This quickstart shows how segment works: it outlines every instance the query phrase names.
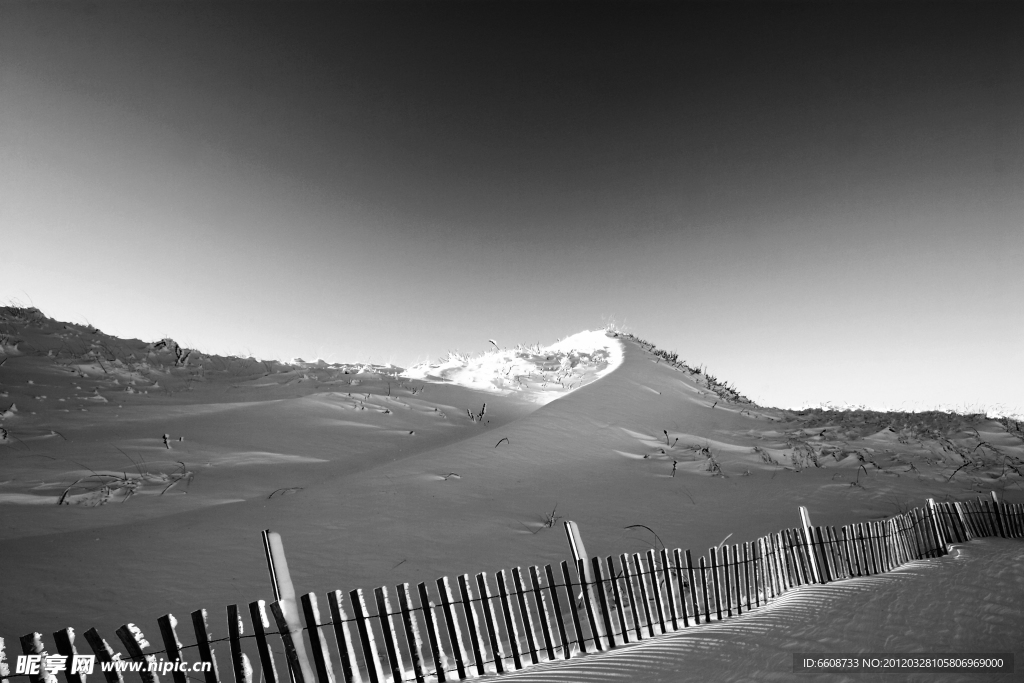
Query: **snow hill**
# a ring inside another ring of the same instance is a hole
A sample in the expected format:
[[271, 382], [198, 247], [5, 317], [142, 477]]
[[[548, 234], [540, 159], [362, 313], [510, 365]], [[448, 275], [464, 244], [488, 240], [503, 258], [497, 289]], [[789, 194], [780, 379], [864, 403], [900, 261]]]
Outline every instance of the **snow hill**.
[[797, 505], [807, 505], [816, 524], [840, 524], [883, 517], [930, 497], [965, 498], [997, 489], [1008, 502], [1023, 502], [1024, 432], [1016, 421], [950, 413], [796, 412], [757, 406], [717, 379], [630, 335], [603, 331], [576, 334], [550, 346], [499, 348], [478, 357], [457, 356], [405, 370], [388, 366], [265, 362], [200, 354], [171, 341], [119, 340], [93, 328], [55, 321], [32, 309], [0, 308], [0, 572], [5, 584], [0, 633], [10, 643], [26, 632], [95, 627], [108, 634], [128, 620], [155, 634], [157, 616], [205, 607], [220, 615], [225, 605], [271, 597], [259, 531], [280, 531], [298, 591], [351, 590], [562, 560], [569, 554], [559, 520], [576, 520], [592, 555], [632, 552], [665, 545], [704, 551], [730, 535], [733, 543], [798, 524]]

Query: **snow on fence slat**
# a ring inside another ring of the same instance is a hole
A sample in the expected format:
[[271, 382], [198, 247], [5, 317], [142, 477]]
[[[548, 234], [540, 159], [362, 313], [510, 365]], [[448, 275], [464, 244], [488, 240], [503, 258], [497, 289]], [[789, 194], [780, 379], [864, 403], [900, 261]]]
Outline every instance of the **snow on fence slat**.
[[[274, 649], [282, 650], [293, 683], [367, 683], [437, 682], [504, 673], [544, 661], [569, 660], [574, 654], [600, 651], [705, 623], [731, 618], [765, 605], [795, 587], [884, 573], [912, 561], [945, 555], [949, 545], [983, 537], [1024, 538], [1024, 505], [1003, 503], [994, 496], [992, 501], [929, 502], [885, 520], [834, 527], [787, 529], [745, 543], [713, 547], [695, 563], [690, 550], [659, 550], [603, 557], [580, 558], [573, 572], [563, 560], [559, 577], [551, 565], [529, 567], [528, 581], [519, 567], [495, 573], [495, 594], [485, 573], [459, 575], [457, 597], [447, 576], [436, 579], [437, 602], [426, 583], [419, 583], [415, 601], [408, 583], [395, 587], [399, 608], [395, 612], [387, 586], [375, 588], [372, 613], [361, 588], [349, 592], [350, 616], [341, 590], [328, 592], [329, 620], [321, 616], [314, 593], [301, 596], [301, 627], [289, 626], [283, 602], [267, 604], [261, 600], [248, 603], [249, 631], [236, 604], [226, 607], [227, 637], [214, 640], [205, 608], [190, 613], [196, 642], [183, 646], [177, 632], [177, 620], [170, 613], [157, 619], [164, 650], [153, 652], [140, 627], [127, 623], [115, 631], [126, 653], [117, 652], [92, 628], [84, 633], [107, 683], [124, 683], [123, 671], [137, 672], [141, 683], [161, 683], [160, 674], [170, 672], [173, 683], [188, 683], [185, 664], [203, 662], [204, 683], [221, 683], [213, 644], [228, 641], [231, 673], [235, 683], [251, 683], [255, 679], [247, 646], [260, 664], [260, 679], [266, 683], [282, 683], [276, 667]], [[77, 654], [73, 630], [68, 628], [52, 633], [57, 652], [67, 663], [63, 675], [68, 683], [83, 683], [83, 677], [69, 665]], [[56, 677], [42, 668], [31, 674], [10, 673], [4, 640], [0, 638], [0, 679], [7, 683], [26, 676], [31, 683], [56, 683]], [[32, 633], [19, 638], [24, 655], [48, 656], [42, 634]], [[156, 669], [157, 655], [178, 666]], [[304, 666], [306, 646], [312, 651], [312, 670]], [[336, 653], [325, 634], [333, 632]]]

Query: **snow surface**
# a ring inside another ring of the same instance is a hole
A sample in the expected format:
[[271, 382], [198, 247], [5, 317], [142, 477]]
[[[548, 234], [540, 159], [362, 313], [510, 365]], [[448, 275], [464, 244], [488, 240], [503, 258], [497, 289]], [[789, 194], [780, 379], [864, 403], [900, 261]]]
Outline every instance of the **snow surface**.
[[[0, 635], [13, 644], [24, 633], [95, 627], [109, 640], [117, 627], [132, 621], [153, 641], [158, 616], [208, 608], [214, 637], [224, 636], [224, 606], [272, 598], [259, 533], [266, 528], [281, 533], [298, 593], [374, 587], [565, 560], [569, 552], [558, 520], [576, 520], [591, 555], [642, 551], [660, 544], [703, 552], [730, 534], [733, 543], [798, 525], [798, 505], [808, 506], [815, 524], [842, 524], [881, 518], [931, 497], [964, 499], [996, 490], [1009, 502], [1024, 502], [1018, 470], [1024, 456], [1020, 426], [984, 418], [925, 414], [893, 420], [862, 412], [801, 414], [744, 403], [702, 373], [669, 364], [649, 347], [622, 336], [590, 331], [547, 347], [519, 347], [412, 368], [315, 363], [292, 365], [203, 355], [166, 340], [155, 343], [113, 338], [97, 330], [0, 308], [0, 342], [19, 353], [0, 355], [0, 575], [3, 579]], [[908, 598], [903, 616], [868, 632], [849, 626], [843, 644], [857, 650], [908, 632], [923, 640], [942, 623], [945, 642], [959, 643], [993, 619], [988, 607], [962, 607], [957, 621], [941, 621]], [[774, 667], [791, 647], [826, 649], [841, 640], [801, 623], [801, 600], [789, 598], [760, 632], [738, 627], [734, 638], [760, 642], [759, 665]], [[957, 566], [995, 595], [1019, 590], [1019, 541], [965, 546], [964, 558], [991, 546], [993, 558]], [[666, 680], [701, 647], [684, 639], [679, 662], [670, 657], [632, 679]], [[707, 680], [742, 678], [750, 660], [699, 667]], [[952, 609], [939, 583], [931, 596], [937, 610]], [[1003, 562], [1007, 571], [979, 573]], [[855, 589], [857, 600], [876, 600]]]

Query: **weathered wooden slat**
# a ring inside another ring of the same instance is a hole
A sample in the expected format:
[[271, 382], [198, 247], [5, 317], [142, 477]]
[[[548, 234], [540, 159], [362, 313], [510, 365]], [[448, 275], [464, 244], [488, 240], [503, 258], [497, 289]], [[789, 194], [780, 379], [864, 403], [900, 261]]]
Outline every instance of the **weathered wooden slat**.
[[[573, 623], [576, 636], [576, 641], [582, 653], [587, 653], [582, 626], [576, 599], [574, 595], [573, 584], [571, 580], [571, 576], [567, 561], [562, 561], [560, 566], [565, 584], [568, 600], [568, 605]], [[567, 641], [566, 645], [568, 653], [569, 644]]]
[[[548, 586], [549, 596], [551, 600], [553, 612], [563, 652], [563, 658], [567, 660], [571, 658], [571, 648], [565, 625], [557, 590], [557, 583], [555, 579], [551, 565], [545, 565], [545, 570]], [[572, 603], [572, 597], [570, 592], [569, 597], [569, 602]]]
[[[336, 643], [338, 649], [342, 676], [344, 683], [352, 683], [361, 682], [356, 651], [349, 625], [349, 617], [344, 607], [343, 593], [338, 589], [327, 593], [328, 604]], [[254, 625], [257, 619], [252, 608], [255, 603], [250, 603], [250, 612]], [[262, 660], [263, 654], [261, 649], [260, 655]], [[268, 667], [264, 663], [264, 671]]]
[[749, 553], [749, 542], [744, 542], [742, 546], [744, 579], [746, 598], [746, 606], [748, 611], [752, 609], [751, 600], [750, 562]]
[[[165, 650], [167, 660], [176, 663], [182, 660], [181, 652], [182, 646], [176, 632], [177, 620], [171, 613], [158, 618], [158, 624]], [[187, 683], [187, 676], [185, 672], [176, 670], [172, 670], [171, 674], [174, 683]], [[272, 677], [267, 678], [267, 683], [276, 683], [276, 679]]]
[[[204, 672], [205, 683], [219, 683], [220, 679], [218, 666], [216, 661], [214, 648], [212, 647], [207, 610], [204, 608], [191, 612], [191, 618], [196, 639], [200, 660], [210, 664], [209, 670]], [[296, 679], [296, 683], [306, 683], [297, 679]]]
[[360, 642], [364, 662], [370, 683], [383, 683], [384, 677], [374, 635], [370, 621], [363, 590], [361, 589], [350, 590], [349, 597]]
[[600, 558], [596, 556], [591, 558], [594, 578], [594, 590], [598, 597], [598, 603], [600, 608], [607, 645], [609, 649], [616, 647], [617, 643], [615, 637], [611, 614], [607, 598], [607, 587], [603, 584], [605, 583]]
[[237, 605], [228, 605], [227, 610], [227, 624], [229, 636], [229, 642], [232, 667], [235, 683], [252, 683], [253, 670], [247, 656], [241, 649], [241, 638], [244, 631], [243, 623]]
[[620, 566], [622, 571], [629, 603], [629, 608], [636, 640], [639, 641], [643, 639], [643, 632], [637, 605], [636, 595], [634, 590], [633, 579], [629, 564], [629, 556], [624, 553], [620, 555]]
[[778, 532], [771, 534], [772, 543], [777, 565], [779, 569], [784, 591], [787, 591], [796, 585], [792, 570], [787, 557], [781, 533]]
[[435, 580], [441, 601], [442, 613], [444, 618], [451, 647], [455, 660], [457, 674], [460, 680], [467, 679], [466, 664], [467, 658], [460, 627], [453, 609], [453, 598], [447, 576]]
[[685, 550], [686, 557], [687, 573], [688, 581], [690, 588], [690, 592], [693, 609], [694, 622], [697, 626], [701, 623], [700, 610], [697, 592], [697, 584], [695, 574], [695, 570], [690, 549]]
[[65, 658], [66, 665], [64, 671], [64, 675], [67, 683], [83, 683], [84, 678], [81, 673], [75, 670], [72, 664], [78, 653], [74, 644], [75, 636], [73, 629], [66, 628], [53, 632], [54, 643], [58, 653]]
[[9, 676], [11, 675], [9, 661], [6, 652], [5, 641], [4, 637], [0, 637], [0, 683], [9, 683]]
[[469, 577], [466, 573], [459, 576], [459, 586], [460, 596], [466, 616], [471, 648], [473, 653], [475, 666], [478, 675], [482, 676], [486, 674], [485, 662], [486, 654], [480, 631], [480, 621], [476, 612]]
[[707, 568], [704, 556], [699, 557], [699, 574], [701, 579], [701, 583], [704, 612], [704, 619], [706, 623], [710, 622], [710, 608], [708, 588], [708, 581]]
[[394, 681], [401, 681], [404, 677], [404, 669], [392, 618], [392, 611], [386, 587], [374, 588], [374, 595], [377, 611], [377, 616], [385, 646], [385, 650], [388, 666]]
[[774, 569], [773, 557], [770, 544], [769, 538], [766, 536], [759, 539], [759, 549], [761, 556], [766, 588], [766, 596], [773, 600], [781, 594], [781, 589], [776, 571]]
[[770, 535], [761, 538], [761, 547], [763, 555], [767, 581], [766, 583], [771, 592], [773, 599], [782, 594], [783, 590], [779, 573], [775, 561], [775, 556], [771, 541]]
[[504, 654], [501, 643], [500, 633], [497, 628], [497, 619], [494, 609], [491, 592], [484, 573], [477, 573], [476, 578], [478, 591], [481, 597], [486, 628], [489, 643], [494, 659], [496, 673], [500, 674], [505, 672], [504, 663]]
[[650, 599], [647, 587], [647, 580], [639, 553], [633, 553], [633, 562], [642, 603], [648, 637], [654, 637], [655, 633], [652, 616], [650, 609]]
[[740, 575], [741, 569], [740, 567], [738, 545], [734, 543], [731, 550], [731, 563], [733, 570], [733, 582], [735, 587], [736, 595], [735, 599], [737, 615], [743, 614], [742, 605], [742, 588]]
[[672, 577], [672, 564], [667, 549], [663, 547], [661, 551], [662, 570], [662, 574], [665, 587], [666, 600], [673, 630], [679, 630], [678, 613], [676, 606], [675, 593]]
[[651, 585], [651, 589], [654, 599], [661, 634], [667, 633], [667, 629], [658, 573], [657, 561], [653, 550], [648, 550], [646, 554], [647, 568], [650, 577]]
[[730, 568], [728, 558], [728, 551], [726, 546], [720, 546], [718, 549], [719, 561], [723, 581], [722, 582], [725, 594], [724, 599], [726, 610], [726, 614], [729, 618], [733, 616], [732, 609], [732, 592], [730, 583]]
[[852, 576], [861, 576], [867, 574], [867, 568], [864, 562], [862, 550], [858, 541], [856, 533], [856, 525], [847, 525], [842, 528], [842, 541], [845, 547], [846, 554], [849, 557]]
[[903, 515], [903, 525], [906, 530], [907, 539], [909, 540], [911, 549], [913, 552], [913, 559], [919, 560], [925, 556], [925, 548], [921, 540], [921, 536], [918, 530], [918, 518], [914, 517], [911, 511]]
[[759, 538], [759, 548], [761, 555], [767, 593], [772, 600], [782, 593], [778, 581], [778, 575], [775, 569], [773, 559], [769, 538], [767, 536]]
[[973, 539], [975, 535], [972, 526], [969, 522], [966, 509], [961, 502], [954, 502], [952, 505], [953, 509], [957, 516], [965, 533], [964, 534], [965, 540], [969, 541]]
[[679, 595], [679, 603], [684, 627], [689, 627], [690, 625], [687, 607], [687, 599], [686, 595], [688, 583], [685, 577], [682, 553], [681, 549], [676, 548], [673, 553], [675, 563], [676, 579]]
[[[303, 666], [298, 653], [295, 637], [286, 618], [282, 601], [276, 601], [270, 604], [271, 612], [280, 633], [285, 652], [286, 660], [295, 683], [313, 683], [312, 673]], [[193, 623], [196, 619], [195, 613], [193, 613]]]
[[812, 584], [812, 579], [809, 570], [808, 562], [805, 556], [803, 546], [801, 542], [801, 534], [799, 530], [791, 528], [786, 531], [787, 536], [793, 555], [799, 578], [801, 585]]
[[[36, 655], [42, 657], [44, 662], [48, 653], [43, 642], [41, 633], [35, 632], [21, 636], [20, 641], [23, 653], [28, 656]], [[29, 674], [29, 680], [33, 683], [57, 683], [56, 676], [49, 674], [41, 664], [37, 673], [33, 674]]]
[[320, 619], [316, 596], [312, 592], [301, 596], [300, 601], [314, 664], [314, 671], [319, 683], [334, 683], [334, 676], [329, 651], [325, 652], [320, 630]]
[[[521, 649], [521, 643], [516, 622], [513, 615], [509, 599], [509, 590], [504, 570], [499, 570], [497, 574], [499, 598], [506, 627], [514, 667], [518, 670], [523, 668]], [[581, 644], [583, 639], [581, 634], [580, 640]]]
[[781, 554], [784, 559], [784, 563], [787, 568], [787, 573], [789, 585], [793, 587], [801, 585], [799, 569], [796, 556], [789, 538], [788, 529], [783, 529], [777, 535]]
[[885, 532], [894, 569], [904, 564], [902, 549], [900, 545], [895, 520], [889, 517], [884, 523]]
[[884, 547], [877, 522], [869, 522], [867, 523], [872, 543], [872, 548], [876, 555], [879, 574], [887, 571], [886, 559]]
[[857, 522], [853, 527], [855, 535], [855, 540], [858, 550], [864, 571], [864, 575], [871, 576], [874, 572], [870, 559], [871, 555], [868, 543], [864, 529], [863, 524]]
[[923, 511], [918, 508], [914, 508], [914, 513], [923, 543], [924, 557], [934, 557], [935, 549], [935, 544], [927, 518]]
[[446, 682], [447, 658], [441, 646], [441, 640], [439, 628], [434, 612], [434, 604], [430, 599], [426, 584], [421, 582], [418, 587], [421, 609], [424, 617], [428, 638], [428, 642], [431, 653], [431, 657], [434, 668], [434, 674], [440, 683]]
[[835, 560], [835, 569], [838, 579], [849, 578], [850, 574], [847, 567], [847, 562], [843, 552], [843, 546], [838, 540], [834, 527], [826, 527], [827, 541], [832, 549]]
[[878, 531], [886, 560], [887, 571], [890, 571], [898, 565], [892, 544], [891, 539], [886, 521], [877, 521]]
[[590, 586], [586, 576], [586, 568], [584, 559], [580, 558], [577, 563], [577, 572], [583, 596], [583, 600], [589, 626], [591, 630], [592, 638], [596, 650], [601, 651], [605, 649], [598, 623], [597, 609], [594, 603], [592, 592], [592, 587]]
[[825, 541], [824, 535], [820, 526], [814, 527], [814, 536], [821, 549], [821, 553], [823, 560], [822, 565], [823, 581], [827, 583], [836, 580], [835, 564], [831, 550]]
[[423, 644], [418, 625], [412, 613], [412, 601], [410, 593], [410, 587], [407, 582], [396, 586], [396, 592], [399, 597], [401, 616], [406, 639], [409, 647], [416, 683], [424, 683], [426, 677], [423, 656]]
[[886, 536], [895, 567], [901, 566], [905, 563], [905, 559], [899, 536], [898, 526], [895, 518], [889, 518], [884, 523]]
[[102, 666], [104, 664], [110, 664], [114, 659], [114, 652], [107, 642], [98, 633], [95, 628], [91, 628], [83, 634], [86, 640], [95, 654], [97, 662], [103, 671], [105, 679], [107, 683], [124, 683], [122, 673], [112, 667], [105, 671]]
[[555, 660], [553, 636], [550, 626], [550, 613], [549, 600], [544, 594], [542, 581], [539, 574], [539, 568], [536, 566], [530, 566], [531, 589], [535, 596], [538, 607], [538, 616], [541, 626], [544, 649], [547, 656], [547, 661], [551, 661]]
[[944, 504], [950, 517], [956, 527], [959, 543], [967, 542], [970, 538], [969, 534], [964, 523], [963, 517], [959, 512], [955, 503], [949, 502]]
[[894, 519], [897, 529], [897, 535], [904, 557], [904, 563], [908, 562], [916, 558], [916, 554], [914, 548], [912, 539], [907, 526], [907, 519], [905, 515], [897, 515]]
[[626, 619], [623, 601], [624, 596], [620, 589], [615, 570], [614, 563], [612, 556], [606, 557], [607, 569], [612, 590], [612, 597], [614, 601], [617, 617], [622, 630], [620, 634], [625, 644], [630, 643], [629, 632], [629, 627]]
[[533, 664], [539, 663], [539, 658], [537, 652], [536, 635], [531, 612], [524, 587], [521, 570], [518, 566], [512, 569], [513, 579], [513, 583], [516, 593], [516, 600], [527, 642], [527, 646], [530, 657]]
[[831, 580], [834, 581], [841, 579], [841, 572], [839, 568], [839, 562], [835, 553], [835, 549], [829, 541], [828, 532], [828, 528], [820, 526], [816, 528], [816, 535], [820, 538], [827, 559], [827, 563]]

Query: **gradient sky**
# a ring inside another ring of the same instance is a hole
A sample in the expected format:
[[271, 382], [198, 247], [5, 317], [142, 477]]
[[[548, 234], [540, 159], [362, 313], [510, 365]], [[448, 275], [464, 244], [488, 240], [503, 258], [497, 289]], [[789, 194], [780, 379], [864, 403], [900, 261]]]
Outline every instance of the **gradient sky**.
[[0, 300], [36, 306], [55, 318], [95, 324], [108, 333], [150, 340], [168, 336], [208, 352], [407, 365], [446, 353], [554, 339], [613, 320], [770, 405], [864, 404], [877, 408], [959, 407], [1024, 414], [1024, 3], [612, 4], [569, 2], [266, 3], [2, 3], [0, 7]]

